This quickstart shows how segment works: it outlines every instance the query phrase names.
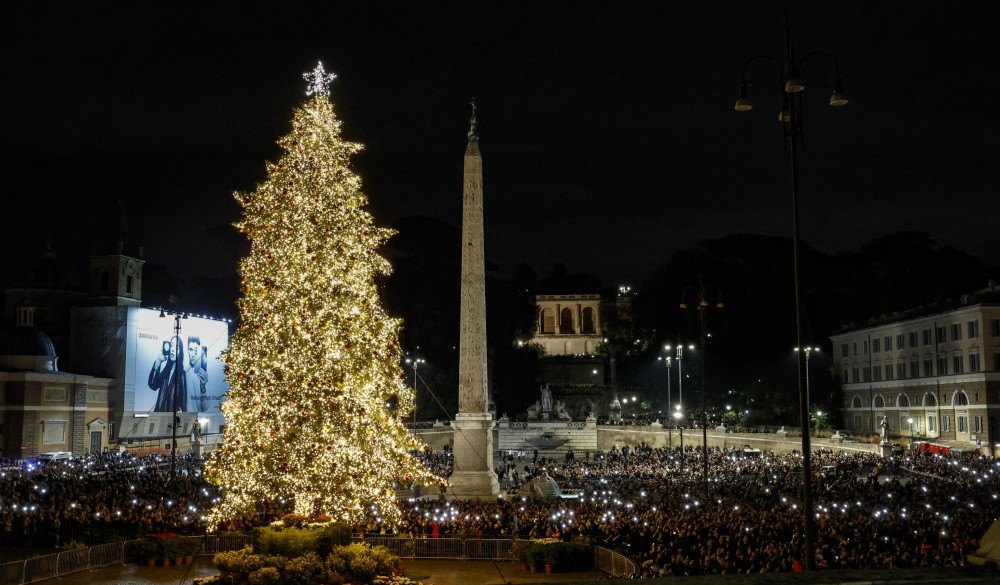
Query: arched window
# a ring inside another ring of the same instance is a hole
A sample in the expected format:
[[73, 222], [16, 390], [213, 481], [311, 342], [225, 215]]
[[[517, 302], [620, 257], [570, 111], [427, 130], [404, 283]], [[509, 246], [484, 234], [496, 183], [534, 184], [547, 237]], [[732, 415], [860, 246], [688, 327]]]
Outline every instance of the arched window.
[[553, 309], [547, 308], [542, 310], [541, 321], [541, 333], [546, 334], [555, 334], [555, 315]]
[[573, 316], [572, 311], [568, 308], [564, 308], [560, 313], [559, 333], [564, 334], [570, 334], [574, 333], [573, 324]]
[[102, 291], [109, 291], [110, 279], [109, 274], [107, 270], [103, 270], [100, 275], [100, 280], [101, 284], [100, 289]]
[[863, 406], [861, 398], [858, 396], [854, 396], [852, 400], [852, 408], [862, 408]]
[[910, 403], [907, 394], [900, 394], [897, 398], [897, 406], [902, 408], [906, 408], [910, 406]]
[[954, 404], [956, 406], [967, 406], [969, 403], [967, 395], [964, 391], [959, 391], [955, 393]]
[[876, 408], [884, 408], [884, 405], [885, 406], [883, 397], [880, 395], [876, 395], [873, 399], [873, 407]]
[[126, 293], [130, 295], [133, 291], [133, 278], [131, 275], [127, 275], [126, 278]]
[[594, 334], [596, 331], [593, 308], [588, 307], [583, 309], [582, 314], [582, 329], [581, 333], [586, 334]]
[[931, 393], [926, 393], [923, 398], [923, 406], [928, 407], [932, 407], [937, 406], [937, 400], [935, 394]]

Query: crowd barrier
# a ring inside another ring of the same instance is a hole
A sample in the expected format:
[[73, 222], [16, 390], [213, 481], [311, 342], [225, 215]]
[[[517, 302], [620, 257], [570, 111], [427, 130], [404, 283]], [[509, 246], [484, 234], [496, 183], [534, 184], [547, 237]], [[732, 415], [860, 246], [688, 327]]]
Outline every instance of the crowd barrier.
[[637, 576], [637, 568], [634, 562], [627, 557], [609, 549], [602, 547], [594, 547], [596, 567], [600, 570], [609, 573], [611, 576], [621, 578], [631, 578]]
[[[0, 585], [23, 585], [74, 573], [138, 560], [139, 546], [142, 540], [130, 540], [65, 551], [53, 554], [0, 564]], [[200, 554], [213, 554], [224, 551], [241, 549], [251, 544], [252, 537], [248, 534], [233, 533], [198, 537], [202, 539], [202, 546]]]
[[[71, 550], [24, 560], [0, 564], [0, 585], [23, 585], [86, 570], [100, 568], [138, 560], [140, 539]], [[416, 538], [354, 535], [351, 541], [366, 543], [373, 546], [384, 546], [399, 558], [514, 561], [514, 540], [504, 539]], [[636, 574], [636, 564], [623, 555], [602, 547], [595, 547], [595, 562], [598, 569], [617, 577], [631, 577]], [[231, 550], [238, 550], [251, 545], [252, 535], [239, 533], [203, 536], [200, 554], [204, 555]]]
[[373, 546], [385, 546], [395, 555], [401, 558], [422, 559], [490, 560], [513, 560], [513, 541], [508, 539], [471, 539], [449, 538], [416, 538], [356, 535], [352, 537], [352, 542], [364, 542]]

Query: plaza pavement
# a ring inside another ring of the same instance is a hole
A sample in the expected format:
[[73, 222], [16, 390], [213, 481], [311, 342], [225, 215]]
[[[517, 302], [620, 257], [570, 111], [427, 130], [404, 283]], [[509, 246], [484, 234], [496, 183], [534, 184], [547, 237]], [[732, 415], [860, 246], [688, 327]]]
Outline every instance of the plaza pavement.
[[[685, 577], [682, 581], [685, 585], [886, 585], [900, 583], [911, 585], [1000, 585], [1000, 570], [971, 567], [940, 569], [910, 569], [855, 571], [819, 571], [808, 573], [769, 573], [763, 574]], [[403, 560], [407, 576], [422, 577], [419, 582], [425, 585], [521, 585], [532, 583], [551, 583], [595, 585], [610, 578], [598, 571], [550, 574], [525, 572], [518, 563], [507, 562], [444, 560]], [[58, 579], [61, 584], [74, 585], [189, 585], [194, 578], [217, 574], [209, 556], [197, 558], [194, 565], [187, 567], [153, 567], [130, 565], [118, 566], [68, 575]], [[664, 578], [655, 581], [665, 585], [675, 578]]]

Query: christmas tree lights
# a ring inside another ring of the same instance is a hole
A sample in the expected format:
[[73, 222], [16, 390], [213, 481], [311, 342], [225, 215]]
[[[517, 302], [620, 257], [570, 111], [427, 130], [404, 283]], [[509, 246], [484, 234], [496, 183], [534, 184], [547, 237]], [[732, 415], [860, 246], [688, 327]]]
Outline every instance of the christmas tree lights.
[[293, 497], [295, 513], [307, 516], [325, 514], [336, 520], [358, 521], [372, 509], [389, 522], [399, 518], [392, 485], [398, 480], [426, 485], [440, 481], [408, 453], [424, 446], [401, 423], [414, 406], [414, 391], [404, 385], [398, 334], [400, 323], [383, 310], [374, 279], [392, 268], [376, 251], [394, 232], [374, 225], [357, 175], [349, 167], [350, 159], [362, 146], [343, 139], [327, 86], [331, 78], [320, 66], [307, 77], [311, 98], [295, 111], [292, 132], [278, 141], [284, 152], [279, 161], [267, 165], [267, 180], [250, 193], [235, 193], [244, 213], [236, 227], [250, 238], [250, 254], [241, 261], [242, 296], [239, 302], [241, 322], [224, 357], [230, 390], [222, 409], [227, 421], [222, 445], [206, 465], [206, 477], [222, 487], [222, 499], [211, 514], [210, 525], [253, 514], [261, 502]]

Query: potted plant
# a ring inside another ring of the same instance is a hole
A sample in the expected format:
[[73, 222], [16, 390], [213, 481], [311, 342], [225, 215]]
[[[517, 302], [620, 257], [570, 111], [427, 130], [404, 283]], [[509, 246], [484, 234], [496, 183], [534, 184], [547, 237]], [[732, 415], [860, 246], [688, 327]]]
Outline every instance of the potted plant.
[[201, 540], [196, 537], [181, 537], [180, 539], [179, 548], [185, 564], [189, 565], [193, 564], [194, 556], [201, 550]]
[[542, 546], [536, 545], [531, 548], [530, 555], [532, 560], [531, 565], [531, 572], [540, 572], [545, 561], [545, 552]]
[[517, 540], [514, 545], [514, 555], [516, 560], [522, 564], [522, 568], [526, 572], [530, 571], [533, 560], [531, 556], [531, 549], [536, 546], [533, 542], [526, 540]]
[[546, 573], [552, 573], [563, 568], [564, 548], [561, 543], [555, 543], [544, 546], [544, 560]]
[[154, 567], [159, 556], [159, 547], [157, 543], [149, 539], [145, 539], [140, 541], [137, 547], [137, 554], [140, 563], [145, 562], [150, 567]]

